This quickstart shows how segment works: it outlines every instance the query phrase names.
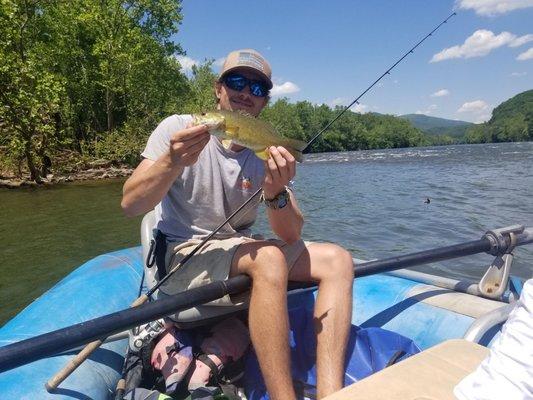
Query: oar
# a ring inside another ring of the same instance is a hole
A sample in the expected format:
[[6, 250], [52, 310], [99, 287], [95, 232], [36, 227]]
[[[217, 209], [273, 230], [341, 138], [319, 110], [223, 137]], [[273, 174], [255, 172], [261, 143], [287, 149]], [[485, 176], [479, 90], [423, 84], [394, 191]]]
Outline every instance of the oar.
[[[417, 48], [443, 25], [447, 23], [457, 13], [453, 12], [444, 20], [406, 52], [390, 67], [369, 86], [347, 106], [342, 109], [328, 124], [315, 135], [311, 139], [303, 150], [304, 153], [308, 152], [312, 144], [336, 121], [355, 104], [382, 79], [388, 74]], [[153, 293], [176, 271], [180, 268], [194, 255], [202, 248], [205, 243], [209, 240], [238, 213], [253, 200], [257, 198], [263, 189], [260, 188], [219, 226], [213, 231], [184, 258], [155, 286], [148, 292], [144, 295], [138, 298], [130, 307], [136, 307], [146, 302]], [[63, 380], [67, 378], [80, 364], [88, 358], [91, 353], [95, 350], [104, 342], [99, 339], [89, 344], [59, 372], [44, 385], [50, 391], [57, 388]]]
[[[37, 360], [54, 355], [89, 342], [177, 312], [215, 300], [229, 294], [235, 294], [245, 291], [250, 287], [251, 279], [245, 275], [240, 275], [225, 281], [218, 281], [155, 301], [87, 321], [5, 346], [0, 348], [0, 373]], [[355, 266], [356, 278], [418, 265], [486, 252], [494, 255], [505, 253], [510, 246], [511, 241], [509, 229], [488, 231], [481, 239], [449, 246], [378, 260], [366, 262]], [[521, 229], [513, 229], [513, 236], [517, 246], [533, 243], [533, 228]], [[290, 288], [309, 287], [313, 284], [297, 284], [291, 283]]]

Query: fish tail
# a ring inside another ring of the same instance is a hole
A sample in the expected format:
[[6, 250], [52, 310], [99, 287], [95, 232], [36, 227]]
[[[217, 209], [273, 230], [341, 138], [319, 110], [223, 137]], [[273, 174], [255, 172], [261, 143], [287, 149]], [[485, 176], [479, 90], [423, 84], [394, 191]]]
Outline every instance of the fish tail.
[[297, 160], [295, 161], [302, 162], [303, 160], [303, 153], [299, 150], [292, 148], [288, 148], [289, 153]]
[[293, 139], [286, 139], [286, 147], [289, 152], [293, 155], [298, 162], [302, 162], [303, 160], [303, 150], [307, 147], [307, 143], [299, 140]]
[[286, 139], [286, 142], [288, 146], [301, 152], [307, 147], [307, 143], [303, 141], [295, 139]]

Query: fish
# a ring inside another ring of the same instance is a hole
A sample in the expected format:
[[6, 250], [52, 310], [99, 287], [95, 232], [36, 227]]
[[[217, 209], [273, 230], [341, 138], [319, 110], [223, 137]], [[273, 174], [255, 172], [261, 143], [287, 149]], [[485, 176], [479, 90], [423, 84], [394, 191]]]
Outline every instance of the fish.
[[210, 134], [219, 137], [222, 141], [223, 146], [227, 149], [234, 143], [253, 150], [258, 157], [263, 160], [267, 160], [269, 157], [268, 147], [272, 146], [281, 146], [287, 149], [299, 163], [303, 160], [303, 156], [302, 152], [308, 144], [299, 140], [287, 138], [280, 135], [272, 125], [268, 122], [261, 120], [241, 111], [219, 110], [200, 114], [193, 114], [193, 125], [206, 125]]

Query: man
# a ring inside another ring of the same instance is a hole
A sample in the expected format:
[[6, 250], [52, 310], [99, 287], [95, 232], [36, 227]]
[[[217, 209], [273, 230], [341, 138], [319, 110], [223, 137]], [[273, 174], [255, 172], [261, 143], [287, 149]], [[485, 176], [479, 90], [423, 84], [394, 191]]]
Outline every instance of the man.
[[[296, 160], [284, 147], [269, 147], [270, 158], [264, 163], [249, 149], [234, 144], [226, 150], [217, 138], [209, 134], [206, 126], [192, 126], [192, 116], [174, 116], [164, 120], [150, 136], [140, 164], [124, 185], [122, 207], [128, 216], [145, 213], [155, 208], [159, 229], [169, 237], [171, 253], [167, 258], [172, 266], [226, 218], [261, 186], [270, 224], [279, 241], [252, 240], [247, 236], [257, 214], [257, 204], [230, 223], [182, 268], [161, 288], [171, 294], [201, 284], [239, 274], [248, 274], [253, 280], [249, 310], [249, 325], [251, 337], [271, 399], [295, 399], [290, 370], [290, 358], [288, 340], [288, 319], [286, 293], [287, 281], [313, 281], [320, 284], [314, 314], [317, 337], [317, 358], [318, 398], [323, 397], [342, 388], [344, 375], [344, 361], [352, 310], [353, 265], [350, 253], [335, 244], [318, 243], [304, 244], [301, 238], [303, 218], [292, 190], [287, 187], [295, 175]], [[247, 49], [230, 52], [214, 88], [219, 110], [240, 110], [257, 117], [269, 100], [268, 94], [272, 86], [270, 65], [257, 51]], [[236, 301], [226, 297], [222, 302]]]

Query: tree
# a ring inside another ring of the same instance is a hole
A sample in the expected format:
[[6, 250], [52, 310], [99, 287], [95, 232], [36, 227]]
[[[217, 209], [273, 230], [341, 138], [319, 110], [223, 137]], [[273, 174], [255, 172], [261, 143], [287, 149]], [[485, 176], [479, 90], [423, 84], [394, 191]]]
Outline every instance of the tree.
[[41, 167], [46, 158], [48, 149], [54, 144], [56, 138], [54, 134], [61, 102], [64, 95], [62, 77], [47, 69], [41, 61], [42, 48], [46, 48], [50, 35], [50, 28], [46, 25], [44, 16], [47, 11], [48, 3], [36, 1], [18, 1], [2, 0], [0, 12], [0, 118], [3, 122], [3, 131], [7, 132], [11, 156], [18, 159], [25, 159], [32, 180], [40, 183], [42, 172]]

